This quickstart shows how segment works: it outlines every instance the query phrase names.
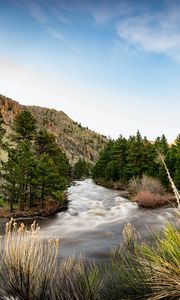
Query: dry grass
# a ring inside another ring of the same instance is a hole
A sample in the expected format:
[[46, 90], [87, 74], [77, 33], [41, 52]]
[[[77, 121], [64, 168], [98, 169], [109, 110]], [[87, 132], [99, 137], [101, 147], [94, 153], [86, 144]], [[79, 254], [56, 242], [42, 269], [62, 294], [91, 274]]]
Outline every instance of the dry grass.
[[75, 259], [72, 257], [62, 260], [57, 259], [57, 254], [59, 247], [59, 240], [50, 240], [42, 241], [40, 237], [39, 229], [34, 222], [28, 232], [23, 224], [17, 225], [13, 218], [7, 225], [4, 249], [2, 258], [3, 262], [3, 282], [1, 283], [0, 298], [5, 299], [10, 298], [18, 300], [107, 300], [125, 299], [174, 300], [179, 299], [180, 291], [180, 233], [177, 226], [167, 224], [161, 238], [157, 238], [153, 247], [145, 243], [141, 244], [139, 236], [131, 224], [127, 224], [123, 231], [123, 244], [112, 252], [112, 262], [108, 272], [100, 272], [100, 270], [96, 265], [87, 263], [83, 258]]
[[110, 282], [108, 291], [109, 295], [106, 299], [137, 299], [160, 300], [179, 300], [180, 294], [180, 237], [179, 224], [176, 225], [178, 226], [167, 224], [163, 232], [163, 236], [160, 238], [156, 238], [156, 242], [153, 247], [145, 243], [140, 243], [137, 235], [134, 229], [131, 225], [127, 225], [124, 230], [124, 241], [122, 245], [114, 250], [112, 254], [112, 267], [109, 273]]
[[134, 195], [138, 194], [140, 192], [145, 191], [149, 191], [149, 192], [158, 194], [162, 195], [166, 192], [165, 191], [162, 185], [158, 179], [153, 178], [146, 175], [142, 175], [144, 176], [141, 178], [132, 178], [129, 183], [128, 189], [131, 194]]
[[140, 207], [149, 208], [154, 208], [170, 204], [170, 202], [171, 204], [173, 199], [171, 195], [167, 194], [163, 195], [165, 196], [155, 193], [153, 193], [149, 191], [142, 191], [138, 193], [133, 199]]
[[180, 208], [180, 194], [175, 185], [172, 179], [171, 175], [167, 166], [165, 162], [164, 156], [160, 153], [159, 154], [159, 159], [162, 163], [163, 164], [165, 169], [170, 183], [173, 191], [176, 198], [177, 203], [179, 208]]
[[18, 225], [14, 219], [12, 219], [6, 226], [6, 232], [2, 254], [2, 271], [1, 273], [2, 281], [0, 285], [0, 299], [6, 299], [10, 297], [17, 300], [70, 300], [93, 300], [100, 299], [100, 294], [103, 283], [98, 267], [93, 264], [89, 264], [83, 260], [83, 257], [75, 260], [72, 256], [62, 261], [58, 258], [59, 246], [59, 240], [51, 239], [42, 240], [40, 236], [39, 228], [34, 221], [29, 231], [23, 224]]
[[101, 299], [101, 293], [104, 281], [101, 277], [99, 269], [95, 264], [90, 264], [81, 257], [77, 261], [73, 257], [69, 257], [62, 262], [60, 267], [57, 271], [56, 278], [54, 282], [50, 299], [53, 300], [96, 300]]
[[5, 295], [10, 295], [19, 299], [29, 300], [38, 299], [44, 299], [50, 284], [53, 280], [56, 268], [56, 261], [59, 244], [59, 240], [50, 240], [42, 241], [39, 236], [39, 228], [34, 221], [29, 232], [22, 223], [19, 227], [13, 218], [9, 223], [7, 223], [4, 249], [3, 254], [3, 267], [7, 280], [4, 281], [3, 286]]
[[159, 180], [154, 178], [143, 175], [143, 177], [141, 178], [134, 178], [130, 180], [128, 189], [132, 196], [132, 200], [136, 202], [140, 207], [149, 208], [154, 208], [170, 204], [176, 204], [176, 199], [172, 194], [168, 193], [166, 193], [162, 185]]
[[156, 246], [154, 248], [147, 245], [142, 245], [141, 250], [144, 256], [141, 263], [147, 274], [150, 275], [148, 279], [149, 280], [148, 284], [151, 286], [152, 292], [148, 298], [149, 300], [172, 299], [179, 299], [180, 295], [180, 232], [177, 227], [167, 223], [163, 233], [164, 235], [162, 239], [158, 238], [156, 242]]

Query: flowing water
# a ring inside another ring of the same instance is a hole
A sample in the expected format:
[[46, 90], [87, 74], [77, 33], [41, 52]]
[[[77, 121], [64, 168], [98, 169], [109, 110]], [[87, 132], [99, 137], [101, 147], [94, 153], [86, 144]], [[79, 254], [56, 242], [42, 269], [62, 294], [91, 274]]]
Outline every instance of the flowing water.
[[174, 220], [173, 208], [145, 209], [138, 208], [137, 205], [120, 196], [120, 192], [102, 187], [97, 185], [90, 179], [87, 180], [75, 182], [75, 185], [70, 187], [68, 191], [69, 206], [68, 211], [59, 213], [55, 216], [50, 218], [38, 218], [38, 222], [41, 228], [43, 238], [50, 237], [60, 238], [61, 244], [60, 256], [65, 256], [82, 253], [89, 259], [101, 260], [101, 261], [106, 259], [111, 248], [118, 245], [122, 238], [122, 231], [125, 224], [129, 223], [133, 224], [137, 231], [141, 234], [142, 238], [148, 238], [150, 235], [152, 230], [160, 230], [165, 222], [168, 220]]

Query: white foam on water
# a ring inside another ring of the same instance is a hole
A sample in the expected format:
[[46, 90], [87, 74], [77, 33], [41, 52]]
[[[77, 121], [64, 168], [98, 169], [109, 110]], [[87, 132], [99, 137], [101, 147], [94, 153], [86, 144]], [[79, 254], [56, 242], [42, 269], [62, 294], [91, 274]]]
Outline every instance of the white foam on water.
[[173, 220], [173, 208], [165, 208], [150, 210], [141, 209], [137, 207], [136, 203], [133, 203], [121, 196], [118, 191], [116, 191], [98, 186], [90, 179], [84, 181], [76, 182], [75, 186], [70, 187], [68, 191], [69, 207], [68, 211], [63, 213], [59, 213], [53, 220], [49, 226], [42, 228], [42, 232], [44, 237], [52, 236], [61, 238], [66, 245], [67, 253], [71, 252], [70, 246], [75, 248], [79, 246], [78, 251], [88, 248], [89, 249], [93, 248], [93, 251], [106, 251], [104, 249], [118, 243], [122, 233], [122, 229], [126, 223], [131, 223], [136, 227], [137, 227], [141, 234], [146, 236], [149, 235], [148, 226], [151, 228], [161, 228], [167, 219]]

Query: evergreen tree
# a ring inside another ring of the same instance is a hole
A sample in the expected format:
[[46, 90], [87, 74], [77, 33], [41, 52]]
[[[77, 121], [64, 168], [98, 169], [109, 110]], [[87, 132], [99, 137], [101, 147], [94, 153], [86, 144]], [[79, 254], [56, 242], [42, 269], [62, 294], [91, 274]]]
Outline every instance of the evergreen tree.
[[54, 135], [49, 133], [45, 130], [40, 130], [37, 135], [36, 140], [35, 142], [36, 146], [37, 155], [39, 156], [40, 154], [47, 153], [53, 160], [55, 164], [58, 169], [60, 176], [64, 176], [68, 181], [70, 174], [70, 168], [69, 161], [66, 155], [62, 150], [57, 144]]
[[7, 146], [8, 156], [8, 161], [3, 163], [3, 168], [1, 173], [1, 177], [3, 182], [2, 189], [4, 195], [10, 204], [10, 209], [12, 212], [14, 201], [19, 203], [20, 211], [31, 207], [37, 203], [40, 198], [42, 208], [45, 199], [50, 198], [62, 200], [62, 192], [67, 188], [67, 178], [69, 174], [69, 163], [67, 157], [58, 146], [55, 141], [54, 136], [42, 131], [41, 131], [36, 138], [36, 121], [29, 111], [24, 110], [16, 116], [14, 123], [14, 136], [17, 144], [12, 146], [14, 147]]
[[17, 177], [17, 181], [19, 188], [19, 197], [20, 209], [23, 210], [26, 206], [31, 207], [34, 203], [34, 191], [33, 193], [34, 186], [34, 182], [36, 174], [35, 175], [35, 170], [37, 162], [30, 142], [25, 140], [19, 143], [16, 149], [17, 153], [17, 170], [18, 172]]
[[2, 180], [1, 189], [1, 193], [3, 198], [8, 201], [11, 213], [13, 210], [13, 204], [18, 201], [18, 197], [19, 189], [17, 184], [18, 170], [17, 158], [17, 154], [16, 150], [12, 148], [12, 149], [9, 148], [7, 149], [8, 153], [8, 161], [6, 162], [2, 161], [1, 180]]
[[2, 125], [4, 124], [4, 122], [1, 112], [0, 113], [0, 148], [2, 146], [2, 142], [5, 132], [5, 130]]
[[86, 177], [90, 176], [90, 166], [85, 160], [80, 158], [76, 164], [74, 165], [73, 172], [73, 178], [75, 179], [79, 179], [88, 178]]
[[167, 151], [168, 151], [169, 147], [167, 140], [164, 134], [160, 137], [157, 137], [155, 141], [155, 145], [154, 143], [157, 152], [159, 152], [163, 154], [164, 155], [166, 155]]
[[[157, 138], [156, 142], [154, 143], [149, 142], [146, 137], [142, 137], [138, 130], [136, 136], [130, 136], [128, 140], [121, 136], [115, 141], [110, 141], [100, 155], [100, 157], [93, 169], [93, 178], [100, 182], [102, 178], [105, 184], [111, 181], [121, 181], [121, 183], [125, 184], [133, 177], [140, 177], [144, 174], [154, 177], [159, 178], [164, 185], [168, 186], [168, 182], [166, 173], [163, 166], [157, 162], [157, 157], [159, 150], [166, 155], [166, 161], [169, 154], [170, 149], [165, 136], [164, 135], [160, 138]], [[177, 155], [175, 155], [173, 164], [176, 169], [174, 161], [178, 160]], [[178, 171], [176, 171], [176, 178], [178, 178]], [[175, 151], [177, 154], [177, 146]]]
[[116, 181], [118, 181], [120, 176], [119, 175], [120, 172], [118, 162], [113, 160], [112, 161], [108, 163], [105, 171], [105, 178], [107, 181], [111, 181], [111, 180], [115, 182]]
[[[112, 156], [113, 164], [110, 165], [112, 169], [112, 177], [111, 179], [116, 181], [118, 180], [125, 181], [126, 179], [127, 156], [127, 149], [128, 145], [127, 144], [127, 140], [121, 136], [120, 136], [114, 144], [113, 149]], [[108, 169], [109, 167], [109, 163], [107, 167]], [[107, 170], [106, 173], [107, 175]]]
[[92, 171], [93, 177], [95, 180], [99, 178], [105, 178], [105, 176], [106, 168], [109, 162], [111, 162], [113, 155], [113, 151], [114, 141], [110, 140], [104, 149], [101, 151], [99, 160], [97, 162], [94, 167]]
[[147, 165], [145, 164], [145, 160], [147, 160], [146, 151], [143, 139], [139, 131], [138, 130], [136, 136], [132, 137], [128, 140], [127, 162], [127, 168], [126, 170], [127, 174], [127, 178], [129, 179], [134, 176], [139, 176], [141, 177], [143, 173], [147, 170]]
[[30, 111], [25, 109], [26, 110], [23, 110], [19, 113], [16, 116], [13, 123], [13, 129], [15, 133], [14, 137], [16, 141], [24, 140], [28, 140], [30, 141], [34, 139], [36, 132], [37, 127], [36, 124], [37, 122]]
[[55, 192], [59, 191], [63, 191], [65, 190], [67, 186], [66, 182], [64, 178], [59, 176], [59, 173], [53, 160], [47, 153], [42, 153], [39, 158], [37, 165], [37, 184], [40, 190], [40, 195], [41, 205], [43, 209], [45, 197], [53, 196]]

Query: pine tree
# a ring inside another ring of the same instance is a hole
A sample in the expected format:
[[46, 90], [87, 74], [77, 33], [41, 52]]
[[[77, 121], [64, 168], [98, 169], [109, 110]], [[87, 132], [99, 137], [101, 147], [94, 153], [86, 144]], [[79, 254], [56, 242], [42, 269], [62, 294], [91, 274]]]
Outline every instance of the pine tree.
[[74, 165], [73, 172], [73, 178], [76, 179], [80, 179], [87, 178], [90, 174], [90, 166], [85, 160], [80, 158], [76, 164]]
[[1, 180], [2, 178], [1, 192], [4, 199], [8, 201], [10, 208], [10, 212], [14, 211], [13, 210], [13, 204], [18, 201], [18, 197], [19, 189], [17, 184], [18, 170], [17, 157], [17, 153], [15, 149], [11, 149], [9, 148], [7, 149], [8, 153], [8, 161], [6, 162], [2, 161]]
[[104, 149], [101, 151], [99, 160], [97, 162], [94, 167], [92, 171], [93, 177], [93, 179], [97, 180], [97, 179], [101, 178], [105, 178], [106, 170], [106, 168], [109, 162], [111, 162], [113, 155], [113, 151], [114, 141], [110, 140]]
[[145, 171], [146, 171], [147, 167], [144, 162], [144, 161], [146, 158], [146, 153], [143, 139], [139, 131], [138, 130], [136, 136], [132, 137], [129, 138], [128, 142], [127, 161], [127, 178], [129, 179], [134, 176], [140, 176], [140, 178]]
[[47, 153], [42, 153], [39, 158], [37, 165], [37, 184], [40, 190], [40, 194], [41, 206], [43, 209], [45, 197], [52, 196], [53, 196], [54, 192], [60, 191], [64, 191], [65, 190], [67, 186], [66, 182], [64, 178], [59, 176], [59, 173], [53, 160]]
[[[122, 182], [126, 180], [126, 176], [127, 158], [127, 140], [121, 136], [116, 140], [116, 141], [114, 144], [112, 158], [114, 162], [111, 166], [113, 167], [112, 170], [114, 175], [112, 176], [114, 177], [110, 179], [116, 178], [116, 180], [121, 180]], [[114, 172], [113, 170], [114, 168]], [[108, 166], [107, 167], [108, 169]]]
[[19, 113], [16, 116], [13, 123], [13, 129], [15, 133], [14, 138], [16, 141], [25, 140], [31, 141], [34, 139], [36, 132], [37, 127], [36, 125], [37, 121], [36, 120], [33, 116], [30, 111], [25, 109], [26, 110], [23, 110]]
[[24, 140], [19, 143], [16, 149], [17, 153], [17, 168], [18, 172], [17, 177], [17, 181], [19, 188], [19, 195], [20, 209], [23, 210], [26, 206], [31, 207], [34, 203], [34, 196], [33, 198], [34, 192], [33, 193], [34, 186], [34, 182], [36, 174], [35, 175], [35, 170], [37, 162], [34, 154], [33, 151], [31, 143], [28, 141]]
[[47, 153], [53, 160], [55, 164], [58, 169], [60, 176], [64, 176], [68, 181], [70, 174], [70, 167], [68, 159], [66, 155], [62, 150], [57, 144], [54, 135], [49, 133], [45, 130], [40, 130], [37, 135], [35, 143], [35, 145], [37, 153], [38, 156], [43, 153]]
[[0, 113], [0, 148], [2, 145], [2, 141], [5, 134], [5, 130], [2, 125], [4, 124], [4, 122], [1, 112]]

